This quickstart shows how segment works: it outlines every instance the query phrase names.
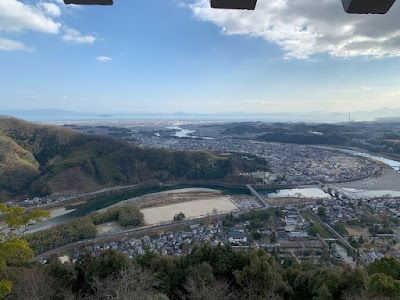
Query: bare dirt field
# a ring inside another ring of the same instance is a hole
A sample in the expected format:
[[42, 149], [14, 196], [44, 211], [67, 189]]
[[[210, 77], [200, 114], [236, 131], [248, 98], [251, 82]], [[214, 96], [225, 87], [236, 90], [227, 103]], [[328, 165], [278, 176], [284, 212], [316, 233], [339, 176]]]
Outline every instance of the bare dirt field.
[[97, 231], [97, 235], [99, 236], [103, 235], [114, 234], [122, 232], [127, 229], [114, 222], [110, 222], [108, 223], [104, 223], [96, 226]]
[[362, 235], [365, 236], [369, 236], [370, 234], [367, 228], [362, 228], [358, 226], [345, 226], [345, 227], [349, 234], [349, 236], [358, 236]]
[[309, 198], [298, 198], [292, 197], [294, 198], [266, 198], [266, 202], [271, 205], [274, 206], [278, 206], [295, 205], [299, 205], [308, 203], [312, 203], [316, 201], [315, 199]]
[[175, 215], [180, 212], [184, 213], [186, 218], [205, 216], [208, 214], [212, 214], [213, 210], [217, 210], [219, 213], [232, 211], [237, 209], [237, 207], [228, 197], [222, 196], [207, 199], [197, 200], [164, 206], [141, 209], [142, 214], [143, 213], [145, 222], [149, 225], [167, 221], [172, 221]]
[[104, 209], [98, 210], [100, 213], [113, 208], [119, 207], [123, 207], [129, 205], [136, 205], [141, 208], [145, 208], [157, 206], [164, 206], [177, 203], [188, 202], [195, 200], [208, 199], [216, 197], [221, 197], [221, 191], [205, 188], [187, 188], [185, 189], [180, 189], [149, 194], [142, 196], [133, 198], [123, 201], [117, 203]]

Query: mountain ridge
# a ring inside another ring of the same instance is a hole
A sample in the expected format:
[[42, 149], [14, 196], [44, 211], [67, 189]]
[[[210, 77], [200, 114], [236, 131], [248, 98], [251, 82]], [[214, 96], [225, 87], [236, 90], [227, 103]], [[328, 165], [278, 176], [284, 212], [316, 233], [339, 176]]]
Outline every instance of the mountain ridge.
[[86, 192], [117, 184], [139, 184], [149, 182], [159, 182], [183, 180], [221, 180], [231, 181], [240, 180], [239, 173], [260, 170], [268, 170], [267, 163], [263, 159], [256, 157], [253, 161], [243, 160], [239, 154], [224, 155], [212, 153], [207, 151], [176, 151], [154, 148], [142, 148], [119, 139], [108, 136], [90, 135], [81, 133], [72, 129], [58, 127], [50, 125], [40, 125], [13, 118], [1, 117], [0, 122], [0, 175], [2, 179], [0, 183], [0, 201], [6, 201], [28, 197]]

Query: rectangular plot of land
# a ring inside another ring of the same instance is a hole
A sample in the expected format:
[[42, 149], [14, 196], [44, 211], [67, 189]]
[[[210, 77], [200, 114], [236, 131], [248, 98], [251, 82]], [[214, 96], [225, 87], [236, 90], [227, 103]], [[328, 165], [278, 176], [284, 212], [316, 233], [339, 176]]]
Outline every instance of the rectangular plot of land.
[[141, 210], [144, 216], [144, 219], [147, 224], [156, 224], [162, 222], [169, 221], [173, 221], [174, 216], [182, 211], [184, 213], [186, 218], [206, 216], [208, 214], [212, 214], [215, 210], [219, 213], [225, 212], [229, 212], [237, 209], [237, 206], [227, 197], [216, 197], [216, 198], [191, 201], [182, 203], [164, 206], [148, 208]]

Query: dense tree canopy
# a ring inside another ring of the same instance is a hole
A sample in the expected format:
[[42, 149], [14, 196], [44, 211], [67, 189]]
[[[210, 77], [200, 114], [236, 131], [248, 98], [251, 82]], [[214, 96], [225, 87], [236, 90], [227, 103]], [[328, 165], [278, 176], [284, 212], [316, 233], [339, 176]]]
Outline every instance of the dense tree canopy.
[[95, 225], [107, 222], [114, 221], [118, 221], [120, 225], [127, 227], [128, 226], [138, 226], [144, 224], [143, 216], [138, 207], [133, 205], [122, 207], [108, 209], [106, 212], [101, 213], [91, 216], [91, 219]]
[[[0, 233], [0, 270], [4, 270], [8, 267], [20, 267], [26, 265], [34, 256], [32, 249], [30, 249], [26, 240], [20, 238], [23, 233], [32, 225], [43, 220], [45, 218], [50, 216], [49, 212], [37, 209], [29, 213], [26, 213], [25, 209], [20, 207], [8, 207], [4, 204], [0, 204], [0, 211], [7, 227], [8, 228]], [[12, 283], [8, 278], [4, 278], [3, 272], [0, 272], [0, 297], [3, 297], [11, 292]]]
[[24, 236], [28, 242], [30, 247], [38, 254], [67, 244], [95, 236], [97, 232], [96, 228], [92, 221], [89, 217], [84, 217], [53, 227], [43, 230], [28, 234]]
[[390, 275], [380, 272], [380, 268], [388, 264], [391, 260], [376, 261], [367, 272], [363, 269], [340, 266], [321, 267], [308, 262], [298, 262], [294, 260], [290, 265], [280, 266], [281, 259], [262, 250], [237, 251], [228, 246], [213, 247], [206, 245], [194, 247], [190, 254], [180, 257], [158, 255], [150, 251], [131, 260], [124, 253], [109, 249], [97, 256], [87, 253], [81, 256], [75, 264], [62, 263], [57, 260], [47, 265], [30, 264], [22, 266], [7, 265], [9, 276], [8, 280], [13, 281], [14, 287], [7, 299], [129, 299], [137, 292], [137, 299], [149, 300], [183, 299], [202, 300], [225, 299], [253, 299], [257, 300], [272, 299], [304, 300], [327, 299], [337, 300], [376, 299], [400, 299], [400, 281]]

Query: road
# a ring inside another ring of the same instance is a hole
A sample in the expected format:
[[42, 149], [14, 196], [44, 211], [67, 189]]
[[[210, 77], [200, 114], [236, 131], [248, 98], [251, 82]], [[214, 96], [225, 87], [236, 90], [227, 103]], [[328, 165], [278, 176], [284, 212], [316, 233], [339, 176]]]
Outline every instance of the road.
[[121, 233], [100, 236], [100, 237], [91, 238], [83, 240], [76, 242], [70, 243], [52, 250], [50, 250], [37, 256], [32, 260], [36, 261], [40, 261], [46, 258], [63, 250], [75, 247], [81, 246], [82, 244], [93, 243], [97, 243], [106, 240], [122, 237], [128, 236], [134, 234], [142, 234], [151, 231], [163, 229], [170, 229], [179, 226], [184, 225], [188, 225], [198, 223], [209, 219], [213, 219], [225, 217], [228, 214], [226, 213], [222, 214], [217, 214], [200, 218], [185, 220], [178, 222], [174, 222], [167, 224], [151, 226], [144, 227], [132, 229]]
[[309, 210], [309, 211], [313, 217], [315, 217], [320, 224], [322, 226], [330, 232], [334, 237], [338, 239], [344, 247], [348, 249], [350, 253], [352, 253], [355, 258], [359, 258], [362, 262], [366, 263], [366, 261], [365, 257], [358, 253], [356, 249], [349, 244], [346, 239], [343, 238], [339, 233], [326, 223], [321, 220], [318, 215], [313, 212], [314, 211]]
[[250, 190], [252, 194], [258, 198], [261, 203], [263, 203], [266, 208], [269, 208], [270, 206], [262, 196], [249, 184], [245, 186]]
[[[41, 209], [48, 206], [64, 202], [75, 198], [84, 196], [91, 195], [99, 194], [114, 190], [120, 190], [138, 187], [139, 185], [135, 184], [137, 185], [117, 186], [113, 187], [105, 188], [95, 191], [84, 193], [80, 193], [68, 196], [68, 197], [62, 200], [45, 204], [28, 206], [25, 208], [28, 210], [40, 208]], [[63, 195], [59, 196], [62, 197], [62, 196]]]

